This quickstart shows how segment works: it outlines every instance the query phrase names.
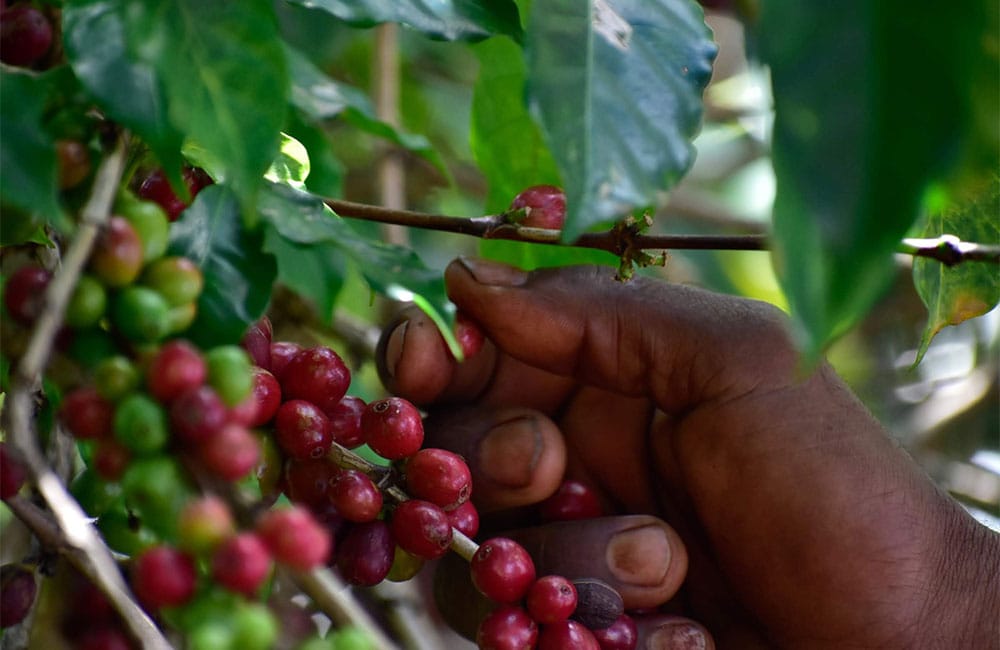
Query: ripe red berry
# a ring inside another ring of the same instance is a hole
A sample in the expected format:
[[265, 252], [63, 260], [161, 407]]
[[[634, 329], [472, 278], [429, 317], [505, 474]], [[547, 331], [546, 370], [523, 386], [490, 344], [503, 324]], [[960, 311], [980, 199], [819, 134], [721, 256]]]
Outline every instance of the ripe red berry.
[[411, 496], [429, 501], [447, 510], [452, 510], [468, 501], [472, 488], [472, 479], [470, 470], [462, 457], [448, 450], [433, 448], [423, 448], [407, 459], [404, 469], [407, 487]]
[[548, 624], [567, 619], [573, 613], [577, 604], [577, 592], [572, 582], [562, 576], [554, 575], [548, 575], [537, 579], [529, 588], [526, 598], [526, 606], [533, 619], [540, 624]]
[[89, 174], [91, 170], [91, 164], [90, 153], [85, 144], [75, 140], [60, 139], [55, 142], [58, 174], [58, 186], [60, 190], [70, 189], [80, 184]]
[[182, 176], [189, 191], [193, 199], [204, 188], [214, 184], [214, 180], [201, 167], [184, 166], [182, 170]]
[[362, 523], [373, 520], [379, 515], [383, 502], [382, 493], [369, 476], [357, 470], [349, 469], [338, 469], [329, 480], [329, 499], [343, 517], [350, 521]]
[[44, 296], [45, 290], [52, 277], [51, 273], [40, 266], [30, 265], [19, 269], [7, 280], [4, 290], [4, 302], [8, 312], [14, 320], [24, 325], [30, 325], [40, 315], [44, 302]]
[[638, 642], [638, 631], [635, 621], [628, 614], [623, 614], [608, 627], [591, 631], [598, 642], [602, 650], [634, 650]]
[[445, 555], [452, 539], [452, 530], [446, 514], [441, 508], [427, 501], [412, 499], [399, 504], [393, 512], [390, 525], [393, 536], [401, 548], [423, 559], [435, 559]]
[[271, 571], [271, 555], [263, 541], [254, 532], [246, 532], [236, 535], [223, 543], [213, 552], [211, 570], [213, 578], [224, 587], [232, 591], [253, 597]]
[[364, 441], [361, 423], [362, 415], [366, 407], [365, 403], [360, 397], [347, 395], [334, 408], [325, 412], [329, 419], [332, 436], [335, 442], [349, 449], [360, 446]]
[[455, 327], [455, 336], [461, 348], [464, 358], [468, 359], [479, 353], [483, 346], [485, 341], [485, 336], [481, 328], [476, 323], [463, 313], [460, 312], [456, 314]]
[[98, 441], [94, 451], [92, 462], [94, 469], [102, 478], [108, 481], [118, 481], [123, 475], [132, 457], [131, 451], [124, 445], [113, 438], [105, 438]]
[[194, 561], [190, 556], [170, 546], [160, 545], [146, 549], [134, 559], [132, 570], [132, 587], [140, 601], [149, 608], [154, 609], [181, 605], [190, 600], [195, 592], [197, 577]]
[[292, 342], [279, 341], [271, 343], [270, 350], [270, 371], [280, 382], [287, 366], [291, 359], [303, 349], [299, 344]]
[[254, 427], [258, 416], [259, 405], [252, 391], [245, 399], [228, 409], [228, 417], [229, 421], [248, 427]]
[[98, 439], [108, 437], [112, 430], [114, 408], [113, 404], [100, 395], [95, 387], [87, 385], [74, 389], [66, 395], [59, 411], [61, 420], [72, 435], [79, 439]]
[[535, 568], [531, 557], [521, 545], [509, 538], [495, 537], [482, 543], [470, 562], [470, 571], [473, 583], [479, 591], [492, 600], [502, 603], [511, 603], [519, 601], [526, 593], [535, 579]]
[[249, 426], [254, 427], [262, 426], [270, 422], [275, 416], [281, 404], [282, 396], [280, 386], [277, 380], [269, 371], [255, 366], [253, 370], [253, 385], [252, 398], [257, 407], [254, 419], [250, 422]]
[[328, 531], [320, 525], [306, 509], [298, 507], [265, 512], [258, 521], [256, 531], [261, 537], [276, 560], [299, 570], [309, 570], [326, 562], [332, 549], [332, 539]]
[[340, 356], [328, 347], [316, 347], [301, 350], [289, 361], [279, 378], [284, 399], [299, 399], [309, 401], [325, 412], [334, 409], [345, 395], [350, 383], [350, 372]]
[[501, 605], [495, 609], [481, 622], [477, 632], [476, 641], [479, 648], [483, 650], [522, 650], [526, 648], [534, 648], [538, 638], [538, 626], [522, 608], [510, 605]]
[[199, 450], [201, 460], [209, 470], [227, 481], [235, 481], [249, 475], [261, 458], [261, 447], [255, 435], [243, 425], [233, 422], [226, 424], [215, 434], [203, 442]]
[[390, 397], [369, 404], [362, 415], [362, 429], [365, 441], [377, 454], [391, 461], [411, 456], [419, 450], [423, 443], [424, 433], [422, 420], [419, 412], [414, 405], [402, 398]]
[[560, 188], [549, 185], [539, 185], [527, 188], [517, 195], [510, 206], [512, 210], [525, 209], [525, 218], [519, 224], [528, 227], [554, 229], [561, 229], [565, 221], [566, 209], [566, 196]]
[[43, 57], [50, 49], [53, 38], [52, 27], [45, 15], [37, 9], [27, 4], [21, 4], [3, 10], [0, 14], [0, 59], [5, 63], [16, 66], [30, 66]]
[[565, 480], [559, 487], [556, 492], [539, 504], [540, 514], [545, 521], [559, 521], [585, 519], [600, 517], [605, 514], [596, 493], [588, 485], [576, 480]]
[[563, 650], [570, 648], [577, 650], [602, 650], [592, 632], [582, 624], [573, 620], [565, 620], [559, 622], [543, 626], [538, 641], [537, 650]]
[[344, 580], [354, 585], [371, 586], [379, 583], [388, 575], [394, 559], [395, 544], [388, 525], [382, 520], [375, 520], [364, 523], [353, 524], [338, 545], [336, 555], [336, 565]]
[[74, 635], [74, 650], [131, 650], [132, 646], [126, 634], [118, 628], [106, 624], [101, 626], [82, 630], [78, 636]]
[[330, 481], [339, 468], [333, 461], [326, 457], [300, 460], [290, 459], [285, 463], [284, 474], [285, 485], [284, 490], [291, 501], [312, 507], [326, 504], [329, 499]]
[[265, 370], [270, 370], [271, 364], [271, 348], [273, 329], [271, 322], [267, 316], [262, 316], [259, 320], [252, 324], [241, 339], [241, 345], [247, 352], [256, 366]]
[[20, 623], [27, 615], [34, 603], [37, 593], [37, 585], [34, 572], [14, 565], [5, 568], [0, 579], [0, 627], [8, 627]]
[[[174, 192], [162, 169], [156, 169], [143, 180], [136, 193], [140, 198], [158, 203], [165, 211], [170, 221], [175, 221], [188, 204]], [[181, 173], [192, 199], [205, 187], [213, 183], [211, 179], [203, 170], [185, 166]]]
[[447, 511], [449, 522], [453, 528], [458, 530], [472, 539], [478, 533], [480, 522], [478, 511], [472, 501], [467, 501], [451, 511]]
[[170, 419], [173, 430], [182, 441], [189, 443], [199, 443], [215, 435], [226, 423], [228, 419], [227, 409], [216, 392], [210, 386], [201, 386], [192, 390], [185, 391], [174, 400], [170, 408]]
[[102, 282], [111, 287], [123, 287], [133, 282], [138, 275], [143, 263], [144, 246], [136, 230], [128, 220], [119, 216], [113, 216], [101, 234], [91, 255], [90, 264], [92, 271]]
[[147, 388], [152, 395], [162, 402], [170, 402], [185, 392], [200, 387], [205, 381], [207, 374], [207, 367], [200, 351], [187, 341], [175, 339], [164, 344], [149, 363], [146, 373]]
[[280, 406], [275, 417], [275, 433], [279, 446], [291, 457], [297, 459], [318, 458], [327, 454], [332, 442], [329, 421], [320, 409], [311, 402], [299, 399], [295, 399], [285, 402]]

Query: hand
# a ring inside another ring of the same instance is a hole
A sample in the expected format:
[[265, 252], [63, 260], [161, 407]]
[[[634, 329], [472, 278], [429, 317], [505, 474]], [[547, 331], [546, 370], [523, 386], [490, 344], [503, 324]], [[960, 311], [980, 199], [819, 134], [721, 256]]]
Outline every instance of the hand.
[[459, 309], [481, 325], [490, 340], [481, 353], [456, 364], [431, 322], [417, 310], [408, 311], [383, 336], [381, 368], [388, 389], [429, 409], [427, 446], [442, 446], [465, 454], [474, 473], [474, 502], [499, 525], [517, 527], [530, 506], [552, 493], [566, 474], [595, 486], [616, 517], [552, 525], [519, 533], [535, 554], [540, 573], [600, 577], [619, 589], [628, 609], [669, 605], [643, 623], [646, 647], [671, 647], [671, 634], [702, 635], [703, 646], [819, 648], [998, 647], [1000, 628], [991, 614], [1000, 611], [1000, 541], [936, 488], [826, 365], [803, 376], [783, 315], [769, 305], [640, 278], [621, 285], [606, 268], [569, 268], [528, 273], [490, 262], [460, 259], [446, 270], [447, 291]]

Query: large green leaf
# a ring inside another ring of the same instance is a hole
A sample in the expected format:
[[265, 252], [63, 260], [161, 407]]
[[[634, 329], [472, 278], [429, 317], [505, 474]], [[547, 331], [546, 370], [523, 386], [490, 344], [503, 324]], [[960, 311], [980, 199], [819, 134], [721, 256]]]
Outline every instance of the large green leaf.
[[[62, 220], [61, 211], [57, 196], [57, 174], [54, 142], [41, 126], [49, 89], [44, 79], [33, 74], [4, 71], [0, 75], [0, 171], [0, 205], [50, 220]], [[34, 231], [33, 222], [28, 222], [22, 230], [25, 237]]]
[[516, 38], [521, 36], [519, 16], [516, 4], [509, 0], [295, 0], [289, 0], [295, 4], [324, 10], [347, 22], [360, 26], [367, 26], [387, 22], [401, 23], [434, 38], [449, 40], [477, 40], [496, 34], [503, 34]]
[[[916, 258], [913, 269], [915, 287], [930, 313], [918, 353], [918, 363], [935, 335], [946, 326], [957, 324], [990, 311], [1000, 302], [1000, 275], [995, 264], [983, 262], [966, 262], [950, 267], [932, 259]], [[928, 219], [921, 237], [935, 240], [943, 235], [952, 235], [963, 241], [984, 244], [1000, 245], [1000, 184], [994, 181], [993, 187], [982, 196], [958, 209], [933, 215]]]
[[272, 224], [267, 224], [264, 248], [277, 258], [278, 280], [311, 302], [324, 323], [332, 322], [336, 299], [343, 286], [346, 269], [345, 257], [339, 246], [326, 242], [311, 244], [299, 244], [284, 238]]
[[589, 227], [621, 217], [636, 208], [656, 204], [658, 193], [671, 187], [693, 163], [694, 150], [690, 140], [699, 127], [702, 111], [701, 94], [710, 76], [716, 49], [699, 6], [691, 0], [602, 0], [588, 3], [577, 0], [534, 0], [527, 34], [528, 102], [537, 115], [564, 181], [568, 212], [564, 238], [569, 242]]
[[377, 118], [375, 110], [368, 96], [358, 88], [333, 80], [316, 67], [307, 57], [290, 47], [286, 47], [292, 83], [291, 97], [293, 105], [306, 116], [314, 121], [321, 121], [337, 117], [366, 132], [385, 139], [426, 159], [444, 174], [448, 173], [445, 164], [438, 153], [424, 135], [405, 133]]
[[109, 116], [132, 130], [151, 147], [165, 169], [180, 171], [182, 135], [169, 120], [165, 92], [155, 69], [149, 62], [140, 59], [129, 50], [127, 12], [131, 4], [125, 0], [69, 0], [62, 13], [63, 41], [67, 58], [76, 75]]
[[198, 302], [198, 315], [190, 330], [190, 337], [205, 347], [238, 341], [248, 325], [260, 317], [266, 308], [277, 272], [274, 256], [263, 251], [263, 234], [259, 230], [248, 230], [241, 216], [240, 205], [232, 191], [224, 185], [214, 184], [200, 191], [192, 204], [171, 227], [170, 254], [187, 256], [199, 265], [204, 275], [205, 286]]
[[245, 205], [249, 205], [265, 171], [277, 152], [279, 131], [284, 123], [289, 87], [285, 56], [279, 36], [273, 5], [269, 0], [158, 0], [128, 4], [129, 34], [143, 59], [154, 68], [164, 84], [170, 123], [225, 164], [225, 181], [233, 185]]
[[[427, 268], [416, 254], [411, 250], [367, 238], [359, 233], [331, 211], [319, 198], [286, 185], [269, 183], [261, 195], [258, 208], [262, 216], [285, 241], [298, 246], [321, 246], [332, 254], [334, 249], [346, 259], [350, 260], [373, 289], [396, 300], [414, 302], [436, 322], [457, 356], [461, 353], [450, 330], [454, 317], [454, 306], [447, 297], [441, 272]], [[312, 296], [319, 305], [322, 297]]]
[[776, 112], [773, 161], [778, 183], [774, 210], [775, 264], [794, 314], [804, 349], [814, 358], [823, 345], [855, 322], [877, 300], [891, 278], [892, 252], [914, 221], [927, 182], [954, 161], [975, 122], [970, 120], [971, 64], [984, 55], [996, 38], [987, 15], [989, 0], [964, 2], [961, 9], [943, 10], [941, 4], [930, 0], [873, 2], [853, 0], [838, 3], [774, 0], [764, 3], [759, 38], [772, 75]]

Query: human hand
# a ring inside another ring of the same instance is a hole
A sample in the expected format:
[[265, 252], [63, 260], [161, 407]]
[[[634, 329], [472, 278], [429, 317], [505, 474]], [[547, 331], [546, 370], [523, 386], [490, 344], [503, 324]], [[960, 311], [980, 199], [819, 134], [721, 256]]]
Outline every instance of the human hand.
[[[996, 647], [1000, 634], [989, 612], [1000, 611], [1000, 542], [932, 484], [826, 365], [802, 377], [783, 314], [764, 304], [640, 278], [621, 285], [606, 268], [572, 268], [525, 273], [490, 262], [461, 259], [445, 271], [449, 294], [459, 309], [481, 325], [490, 341], [480, 354], [457, 365], [430, 320], [414, 309], [389, 329], [380, 346], [383, 379], [390, 390], [429, 409], [426, 445], [449, 448], [466, 456], [474, 474], [474, 501], [493, 524], [511, 528], [532, 523], [529, 507], [551, 494], [566, 475], [594, 485], [614, 517], [549, 525], [513, 534], [532, 550], [540, 573], [598, 577], [618, 588], [628, 609], [663, 607], [660, 614], [641, 617], [645, 647], [783, 647]], [[670, 645], [683, 637], [694, 641], [700, 632], [704, 645]]]

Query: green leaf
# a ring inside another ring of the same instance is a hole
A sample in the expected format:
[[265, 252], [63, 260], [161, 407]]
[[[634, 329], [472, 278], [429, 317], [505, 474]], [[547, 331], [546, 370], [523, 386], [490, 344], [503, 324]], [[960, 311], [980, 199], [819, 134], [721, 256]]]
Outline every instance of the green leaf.
[[291, 100], [294, 106], [314, 121], [321, 121], [337, 117], [366, 132], [389, 141], [424, 158], [447, 176], [447, 168], [439, 154], [424, 136], [400, 131], [378, 118], [368, 96], [359, 89], [333, 80], [311, 63], [304, 55], [290, 47], [286, 48], [292, 82]]
[[507, 38], [495, 38], [475, 46], [474, 50], [480, 62], [479, 75], [475, 84], [472, 105], [470, 143], [478, 166], [489, 182], [489, 192], [486, 204], [487, 212], [498, 213], [508, 208], [514, 197], [527, 186], [543, 184], [561, 185], [558, 169], [536, 123], [529, 114], [524, 102], [524, 91], [526, 72], [520, 47]]
[[961, 11], [942, 11], [940, 3], [929, 0], [910, 1], [811, 3], [776, 0], [761, 4], [760, 38], [764, 57], [771, 69], [776, 111], [772, 158], [778, 182], [774, 208], [775, 266], [790, 303], [804, 350], [814, 359], [826, 343], [856, 322], [878, 299], [892, 277], [892, 253], [915, 219], [927, 182], [949, 169], [978, 124], [970, 118], [972, 63], [989, 54], [990, 43], [994, 41], [987, 0], [964, 3]]
[[0, 76], [0, 122], [3, 126], [0, 138], [0, 205], [22, 211], [31, 216], [19, 234], [28, 237], [37, 230], [38, 222], [35, 216], [65, 225], [58, 198], [55, 143], [41, 125], [49, 89], [43, 78], [32, 74], [4, 70]]
[[[1000, 275], [995, 264], [986, 262], [965, 262], [949, 267], [938, 261], [921, 257], [914, 260], [913, 272], [915, 286], [929, 313], [928, 323], [922, 338], [915, 363], [919, 363], [934, 336], [946, 326], [955, 325], [990, 311], [1000, 302]], [[944, 235], [953, 235], [966, 242], [1000, 245], [1000, 222], [996, 219], [1000, 211], [1000, 182], [994, 181], [991, 190], [957, 210], [935, 214], [929, 218], [920, 237], [934, 239]]]
[[276, 261], [272, 255], [263, 251], [263, 234], [259, 231], [248, 230], [241, 217], [240, 206], [233, 192], [224, 185], [214, 184], [200, 191], [192, 204], [172, 226], [169, 254], [189, 257], [201, 268], [205, 281], [205, 287], [199, 299], [197, 317], [189, 332], [190, 337], [203, 347], [238, 342], [249, 324], [259, 318], [266, 308], [277, 273]]
[[259, 205], [261, 216], [288, 242], [299, 245], [328, 245], [336, 248], [343, 257], [352, 261], [372, 289], [399, 301], [413, 301], [434, 320], [457, 357], [462, 353], [451, 331], [454, 320], [454, 305], [447, 299], [442, 272], [427, 268], [412, 250], [366, 238], [332, 212], [319, 198], [285, 185], [270, 183], [261, 194]]
[[279, 37], [273, 4], [267, 0], [159, 0], [154, 2], [128, 3], [131, 34], [143, 60], [155, 68], [164, 85], [170, 123], [225, 164], [226, 176], [215, 179], [232, 184], [244, 206], [250, 206], [262, 176], [278, 150], [278, 133], [284, 122], [289, 86], [284, 51]]
[[276, 257], [278, 270], [278, 281], [295, 291], [313, 304], [322, 321], [328, 324], [332, 322], [335, 302], [343, 286], [346, 269], [344, 254], [338, 246], [324, 242], [312, 244], [298, 244], [284, 238], [273, 225], [267, 224], [265, 231], [265, 240], [264, 249]]
[[699, 5], [689, 0], [534, 0], [527, 34], [528, 98], [561, 171], [567, 197], [567, 218], [563, 239], [570, 241], [592, 226], [620, 218], [634, 209], [657, 203], [657, 194], [674, 185], [692, 164], [695, 152], [690, 141], [699, 127], [702, 111], [701, 94], [709, 79], [716, 50]]
[[310, 192], [323, 196], [333, 197], [342, 195], [345, 170], [343, 165], [334, 154], [329, 140], [325, 132], [320, 128], [307, 124], [293, 111], [290, 115], [286, 128], [289, 134], [301, 142], [307, 150], [310, 162], [310, 172], [306, 180], [306, 187]]
[[130, 3], [124, 0], [70, 0], [62, 12], [63, 41], [67, 59], [82, 84], [110, 117], [133, 131], [149, 145], [165, 169], [179, 173], [181, 162], [180, 152], [183, 136], [168, 119], [168, 108], [162, 83], [151, 63], [142, 60], [129, 49], [128, 35], [130, 26], [127, 19]]
[[306, 179], [310, 172], [310, 160], [306, 148], [296, 139], [282, 132], [281, 137], [281, 143], [278, 155], [265, 174], [265, 178], [271, 181], [287, 184], [300, 189], [304, 188]]
[[448, 40], [477, 40], [496, 34], [504, 34], [517, 39], [521, 36], [520, 21], [516, 4], [510, 0], [491, 0], [487, 2], [475, 0], [437, 0], [433, 2], [421, 0], [290, 0], [296, 4], [324, 10], [340, 19], [358, 26], [369, 26], [386, 22], [400, 23], [419, 31], [433, 38]]

